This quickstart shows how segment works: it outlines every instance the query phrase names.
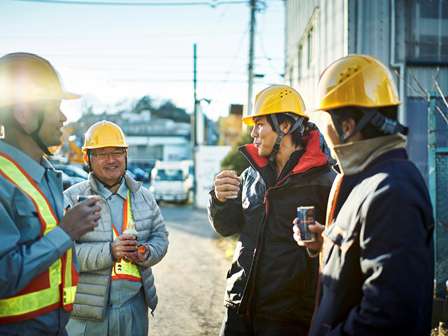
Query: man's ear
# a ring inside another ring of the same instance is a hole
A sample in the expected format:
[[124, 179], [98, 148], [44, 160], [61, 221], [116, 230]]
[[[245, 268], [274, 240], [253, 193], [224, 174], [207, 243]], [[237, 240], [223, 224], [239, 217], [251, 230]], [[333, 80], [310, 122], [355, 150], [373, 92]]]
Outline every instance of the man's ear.
[[352, 134], [352, 133], [355, 129], [356, 125], [356, 121], [352, 118], [345, 119], [347, 120], [342, 121], [342, 130], [345, 136]]
[[288, 133], [292, 126], [290, 122], [285, 121], [284, 122], [280, 124], [280, 129], [284, 134], [288, 134]]

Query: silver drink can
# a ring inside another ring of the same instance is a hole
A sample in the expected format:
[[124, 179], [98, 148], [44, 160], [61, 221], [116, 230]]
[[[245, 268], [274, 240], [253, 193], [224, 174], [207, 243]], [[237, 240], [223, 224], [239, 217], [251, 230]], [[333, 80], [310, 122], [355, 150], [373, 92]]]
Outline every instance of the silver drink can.
[[314, 233], [310, 232], [308, 226], [315, 224], [314, 211], [314, 206], [301, 206], [297, 208], [297, 223], [300, 230], [300, 237], [302, 241], [307, 242], [311, 242], [316, 240], [316, 237]]

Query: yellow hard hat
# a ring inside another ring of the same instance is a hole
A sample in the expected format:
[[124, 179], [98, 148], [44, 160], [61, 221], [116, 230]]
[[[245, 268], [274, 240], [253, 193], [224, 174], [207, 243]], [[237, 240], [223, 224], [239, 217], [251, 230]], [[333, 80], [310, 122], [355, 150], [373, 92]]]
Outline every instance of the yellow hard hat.
[[377, 107], [394, 106], [400, 104], [398, 93], [391, 73], [388, 68], [375, 58], [365, 55], [350, 55], [339, 59], [327, 67], [322, 74], [319, 81], [318, 96], [318, 105], [317, 110], [328, 110], [351, 106], [357, 106], [369, 108]]
[[83, 152], [92, 149], [108, 147], [120, 147], [127, 148], [128, 146], [126, 142], [124, 134], [121, 128], [113, 122], [102, 120], [90, 126], [85, 135], [84, 145], [82, 148]]
[[247, 125], [251, 126], [254, 125], [254, 117], [264, 116], [272, 114], [283, 113], [287, 112], [295, 114], [299, 116], [306, 116], [304, 103], [299, 93], [291, 87], [286, 85], [273, 85], [266, 88], [257, 94], [255, 100], [254, 113], [251, 115], [247, 115], [243, 117], [243, 122]]
[[0, 58], [0, 107], [4, 107], [22, 103], [30, 103], [43, 100], [76, 99], [80, 97], [79, 95], [65, 91], [58, 74], [51, 64], [46, 60], [39, 56], [29, 53], [18, 52], [5, 55]]

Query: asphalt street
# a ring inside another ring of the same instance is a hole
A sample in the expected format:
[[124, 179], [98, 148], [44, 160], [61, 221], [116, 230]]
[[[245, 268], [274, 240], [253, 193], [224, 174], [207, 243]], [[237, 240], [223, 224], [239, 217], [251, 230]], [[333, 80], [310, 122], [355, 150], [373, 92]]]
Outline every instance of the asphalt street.
[[169, 232], [169, 247], [168, 252], [164, 259], [153, 268], [159, 301], [154, 317], [150, 317], [150, 327], [149, 336], [195, 336], [218, 335], [224, 311], [223, 301], [226, 273], [229, 263], [224, 257], [224, 252], [217, 247], [216, 240], [217, 236], [208, 222], [206, 211], [195, 209], [191, 206], [178, 206], [162, 204], [161, 210]]

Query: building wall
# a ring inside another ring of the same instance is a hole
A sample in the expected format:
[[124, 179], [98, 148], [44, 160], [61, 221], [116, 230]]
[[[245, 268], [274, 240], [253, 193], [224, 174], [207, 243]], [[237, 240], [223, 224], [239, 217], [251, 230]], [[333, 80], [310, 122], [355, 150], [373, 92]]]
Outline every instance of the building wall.
[[[315, 94], [320, 73], [334, 60], [350, 53], [368, 54], [376, 57], [389, 67], [394, 74], [402, 103], [400, 109], [400, 120], [412, 129], [408, 137], [408, 146], [410, 157], [417, 165], [423, 174], [427, 176], [427, 118], [425, 94], [419, 87], [428, 92], [434, 90], [434, 81], [436, 77], [446, 97], [448, 93], [448, 57], [445, 57], [448, 45], [448, 5], [439, 0], [432, 0], [443, 6], [442, 11], [424, 9], [429, 4], [421, 0], [288, 0], [287, 5], [287, 20], [286, 80], [302, 94], [308, 109], [316, 105]], [[315, 36], [313, 43], [314, 50], [311, 66], [303, 67], [305, 56], [299, 57], [299, 49], [307, 50], [307, 38], [311, 26]], [[436, 64], [431, 62], [431, 58], [426, 56], [431, 53], [431, 48], [425, 48], [425, 39], [438, 38], [437, 49], [443, 51]], [[439, 15], [439, 19], [424, 16]], [[428, 38], [425, 34], [439, 34]]]
[[315, 94], [320, 73], [328, 64], [347, 53], [347, 0], [293, 0], [287, 2], [287, 24], [286, 77], [287, 83], [297, 89], [303, 97], [307, 108], [315, 107]]

